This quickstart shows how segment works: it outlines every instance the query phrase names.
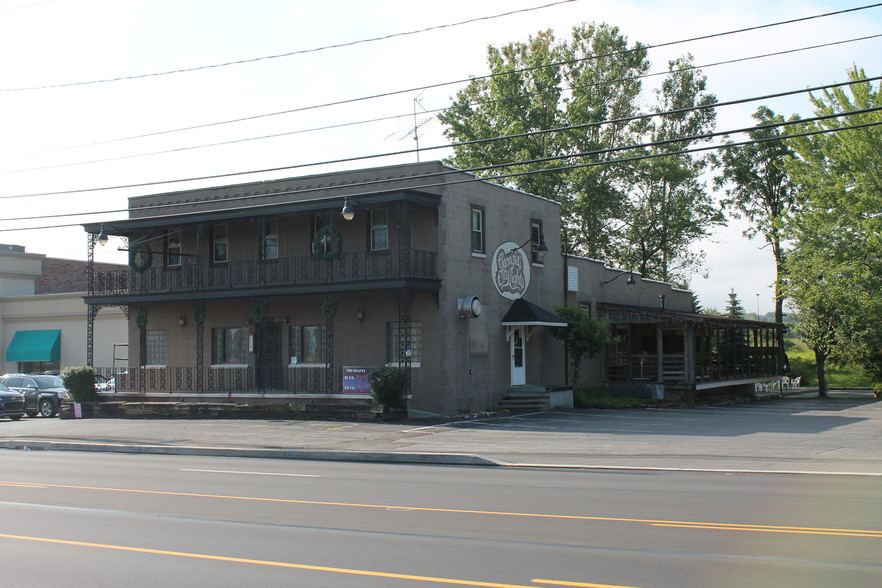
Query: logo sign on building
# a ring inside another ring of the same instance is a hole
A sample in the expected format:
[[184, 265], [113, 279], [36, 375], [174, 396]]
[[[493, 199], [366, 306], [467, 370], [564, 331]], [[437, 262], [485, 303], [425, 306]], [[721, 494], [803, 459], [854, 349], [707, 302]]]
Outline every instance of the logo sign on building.
[[498, 246], [493, 255], [491, 263], [492, 281], [499, 294], [505, 298], [512, 300], [521, 298], [526, 292], [530, 283], [530, 263], [526, 252], [518, 244], [511, 242], [505, 242]]

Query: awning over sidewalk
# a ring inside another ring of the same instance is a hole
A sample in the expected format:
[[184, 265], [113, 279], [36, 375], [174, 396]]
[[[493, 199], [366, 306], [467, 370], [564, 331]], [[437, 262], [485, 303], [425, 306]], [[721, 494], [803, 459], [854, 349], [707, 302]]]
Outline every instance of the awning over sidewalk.
[[504, 326], [535, 326], [558, 327], [566, 327], [568, 323], [555, 314], [523, 299], [523, 297], [515, 300], [509, 310], [503, 318], [501, 324]]
[[9, 345], [6, 352], [6, 361], [60, 361], [60, 330], [32, 330], [30, 331], [17, 331]]

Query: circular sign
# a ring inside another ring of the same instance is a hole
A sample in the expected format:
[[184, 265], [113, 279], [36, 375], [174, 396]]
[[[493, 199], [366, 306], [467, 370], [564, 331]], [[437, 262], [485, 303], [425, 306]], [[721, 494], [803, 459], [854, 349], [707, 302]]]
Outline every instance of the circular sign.
[[493, 255], [491, 265], [491, 279], [498, 293], [503, 297], [514, 301], [524, 296], [530, 284], [530, 261], [523, 248], [512, 242], [505, 242], [498, 246]]

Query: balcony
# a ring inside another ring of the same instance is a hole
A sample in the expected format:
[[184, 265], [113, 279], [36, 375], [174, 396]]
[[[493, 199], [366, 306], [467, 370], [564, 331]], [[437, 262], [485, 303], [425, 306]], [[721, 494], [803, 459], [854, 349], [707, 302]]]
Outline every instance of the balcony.
[[130, 269], [95, 271], [94, 276], [94, 289], [89, 295], [122, 295], [191, 293], [280, 287], [317, 286], [336, 284], [352, 284], [405, 278], [438, 279], [437, 252], [410, 249], [403, 257], [398, 251], [381, 252], [359, 252], [343, 253], [333, 261], [323, 260], [313, 255], [305, 255], [274, 259], [234, 261], [219, 264], [207, 263], [185, 263], [181, 266], [165, 267], [150, 267], [141, 272]]

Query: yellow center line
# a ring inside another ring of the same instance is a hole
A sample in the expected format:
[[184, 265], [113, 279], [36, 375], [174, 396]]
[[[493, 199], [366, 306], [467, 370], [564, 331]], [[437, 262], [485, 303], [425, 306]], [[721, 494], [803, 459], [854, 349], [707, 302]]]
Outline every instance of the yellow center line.
[[800, 530], [789, 528], [777, 528], [736, 526], [705, 524], [684, 524], [662, 523], [654, 523], [653, 526], [664, 527], [685, 528], [719, 530], [744, 531], [774, 533], [804, 534], [821, 535], [847, 536], [877, 538], [882, 538], [882, 533], [877, 533], [869, 531], [825, 530]]
[[590, 583], [571, 582], [565, 581], [559, 581], [540, 579], [533, 579], [532, 582], [559, 586], [563, 586], [577, 588], [637, 588], [635, 587], [614, 585]]
[[[332, 573], [393, 579], [487, 588], [535, 588], [525, 585], [465, 580], [459, 579], [403, 574], [303, 564], [213, 555], [106, 544], [7, 534], [0, 534], [0, 538], [110, 550], [205, 560], [247, 564]], [[600, 586], [587, 584], [569, 584], [573, 586]]]
[[[677, 526], [718, 527], [724, 530], [768, 530], [778, 532], [818, 532], [822, 534], [854, 534], [858, 536], [877, 537], [882, 531], [870, 530], [739, 524], [719, 523], [700, 521], [667, 520], [559, 514], [519, 512], [493, 511], [466, 509], [440, 508], [399, 505], [336, 502], [263, 497], [227, 495], [166, 491], [55, 484], [33, 484], [45, 488], [53, 488], [184, 497], [306, 505], [374, 509], [404, 512], [424, 512], [552, 519], [557, 520], [566, 520], [633, 523], [657, 526]], [[14, 484], [15, 482], [0, 482]]]

